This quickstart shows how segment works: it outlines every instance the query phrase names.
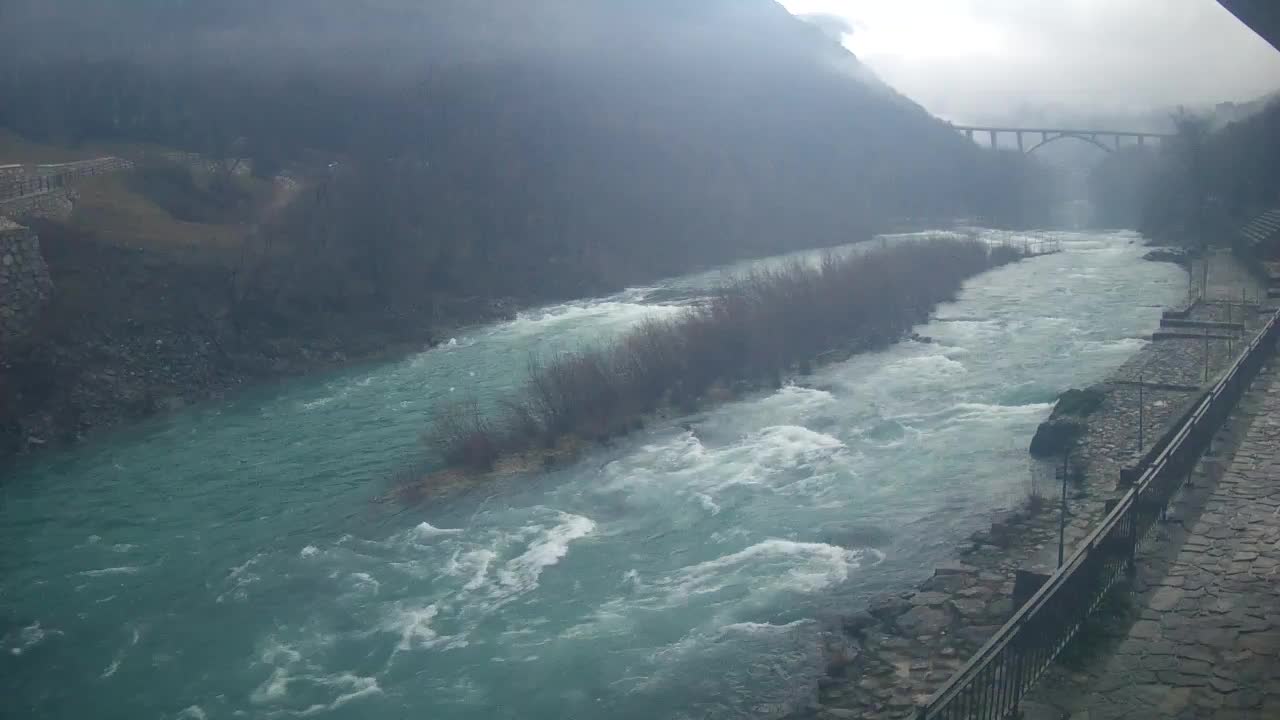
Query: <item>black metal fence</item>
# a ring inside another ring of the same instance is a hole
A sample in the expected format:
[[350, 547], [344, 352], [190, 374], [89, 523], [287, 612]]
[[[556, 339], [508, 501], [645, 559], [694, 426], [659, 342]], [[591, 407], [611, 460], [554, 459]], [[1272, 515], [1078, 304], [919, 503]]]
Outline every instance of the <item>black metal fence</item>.
[[997, 720], [1009, 716], [1118, 580], [1132, 569], [1136, 550], [1193, 471], [1198, 460], [1274, 349], [1280, 330], [1280, 313], [1276, 313], [1215, 385], [1201, 397], [1181, 423], [1170, 431], [1168, 441], [1158, 454], [1148, 457], [1135, 485], [1117, 502], [1100, 525], [1084, 539], [1076, 551], [983, 647], [923, 705], [918, 707], [916, 717], [931, 720]]

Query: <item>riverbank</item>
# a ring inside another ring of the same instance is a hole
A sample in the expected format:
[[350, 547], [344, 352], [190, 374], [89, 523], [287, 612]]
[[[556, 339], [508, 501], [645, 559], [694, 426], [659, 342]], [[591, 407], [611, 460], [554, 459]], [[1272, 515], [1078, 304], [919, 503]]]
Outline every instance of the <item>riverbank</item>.
[[42, 250], [54, 282], [50, 300], [34, 332], [21, 345], [0, 349], [0, 466], [17, 457], [78, 442], [93, 433], [124, 427], [147, 418], [226, 397], [245, 388], [362, 363], [396, 359], [448, 339], [456, 328], [515, 316], [516, 304], [512, 299], [442, 299], [434, 309], [358, 310], [308, 313], [305, 324], [274, 324], [266, 314], [232, 334], [225, 309], [229, 290], [227, 268], [221, 263], [179, 259], [172, 254], [102, 242], [64, 227], [39, 223]]
[[499, 461], [521, 458], [513, 467], [524, 468], [559, 463], [583, 445], [609, 441], [643, 425], [644, 417], [670, 408], [686, 414], [767, 384], [779, 389], [785, 374], [809, 374], [815, 362], [829, 361], [894, 342], [927, 317], [940, 302], [953, 299], [966, 278], [1035, 254], [1029, 246], [992, 245], [980, 240], [937, 237], [922, 241], [900, 242], [842, 256], [829, 253], [816, 265], [797, 260], [775, 269], [757, 270], [722, 283], [709, 297], [672, 319], [649, 320], [616, 340], [599, 347], [560, 354], [546, 360], [531, 358], [524, 388], [498, 401], [499, 414], [481, 407], [474, 397], [459, 401], [440, 413], [427, 440], [450, 467], [480, 474], [491, 472]]
[[[1027, 503], [998, 517], [989, 530], [977, 532], [956, 555], [957, 562], [942, 566], [916, 589], [880, 599], [865, 612], [842, 618], [827, 638], [828, 676], [821, 684], [817, 705], [796, 718], [914, 718], [914, 709], [954, 673], [1012, 615], [1015, 575], [1020, 569], [1048, 573], [1057, 565], [1061, 459], [1036, 460], [1030, 470]], [[1068, 456], [1066, 555], [1104, 517], [1107, 500], [1121, 495], [1120, 470], [1135, 465], [1142, 454], [1177, 419], [1205, 386], [1221, 371], [1266, 319], [1256, 304], [1240, 308], [1239, 297], [1263, 297], [1249, 272], [1226, 253], [1211, 257], [1208, 289], [1201, 299], [1165, 313], [1194, 322], [1244, 318], [1241, 328], [1228, 336], [1210, 338], [1162, 336], [1160, 332], [1095, 389], [1101, 399], [1081, 421], [1082, 432]], [[1138, 447], [1139, 379], [1142, 383], [1143, 447]]]

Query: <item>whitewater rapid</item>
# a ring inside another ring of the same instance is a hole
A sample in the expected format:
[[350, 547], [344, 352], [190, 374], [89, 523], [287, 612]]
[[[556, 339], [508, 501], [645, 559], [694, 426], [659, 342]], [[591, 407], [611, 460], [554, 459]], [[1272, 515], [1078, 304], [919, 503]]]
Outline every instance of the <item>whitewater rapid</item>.
[[1160, 308], [1183, 296], [1186, 278], [1176, 266], [1143, 262], [1135, 235], [1124, 233], [985, 234], [993, 239], [1060, 239], [1066, 250], [978, 276], [916, 332], [928, 337], [818, 369], [800, 382], [648, 428], [567, 467], [504, 480], [443, 503], [412, 507], [378, 501], [391, 478], [419, 465], [432, 409], [466, 391], [492, 400], [516, 386], [529, 354], [599, 342], [648, 317], [675, 314], [720, 279], [715, 271], [595, 299], [527, 311], [512, 321], [468, 330], [438, 348], [398, 362], [297, 381], [154, 421], [24, 465], [0, 487], [0, 684], [14, 717], [291, 718], [733, 718], [778, 716], [807, 702], [823, 669], [821, 632], [880, 592], [905, 589], [950, 557], [961, 539], [1025, 496], [1028, 480], [1027, 442], [1059, 391], [1099, 380], [1129, 357], [1158, 323]]

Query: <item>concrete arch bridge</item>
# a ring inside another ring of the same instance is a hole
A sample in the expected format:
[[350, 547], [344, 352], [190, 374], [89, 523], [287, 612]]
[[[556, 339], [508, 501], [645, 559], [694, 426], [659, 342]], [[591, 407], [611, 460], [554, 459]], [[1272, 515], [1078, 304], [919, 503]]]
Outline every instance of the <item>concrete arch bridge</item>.
[[975, 134], [988, 134], [991, 148], [997, 148], [1000, 135], [1014, 135], [1019, 150], [1029, 154], [1050, 143], [1069, 138], [1092, 144], [1107, 152], [1118, 150], [1127, 142], [1143, 147], [1149, 139], [1160, 143], [1174, 135], [1170, 134], [1139, 131], [1123, 131], [1099, 129], [1043, 128], [1029, 128], [952, 125], [955, 130], [964, 134], [971, 140], [975, 140]]

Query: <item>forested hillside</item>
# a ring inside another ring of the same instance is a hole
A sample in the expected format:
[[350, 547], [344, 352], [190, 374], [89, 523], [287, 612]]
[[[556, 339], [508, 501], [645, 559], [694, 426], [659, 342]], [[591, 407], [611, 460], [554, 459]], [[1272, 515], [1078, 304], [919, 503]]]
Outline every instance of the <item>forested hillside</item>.
[[1149, 236], [1194, 242], [1200, 237], [1214, 243], [1227, 243], [1238, 228], [1258, 214], [1280, 203], [1280, 104], [1273, 101], [1260, 112], [1214, 131], [1208, 119], [1187, 116], [1180, 119], [1178, 125], [1179, 134], [1164, 153], [1164, 164], [1154, 178], [1144, 206], [1142, 228]]
[[1210, 115], [1176, 114], [1173, 118], [1177, 133], [1156, 149], [1131, 148], [1107, 156], [1091, 175], [1093, 203], [1102, 224], [1139, 228], [1147, 236], [1158, 241], [1198, 247], [1203, 243], [1228, 244], [1239, 228], [1267, 209], [1280, 205], [1280, 105], [1272, 97], [1246, 104], [1259, 107], [1255, 113], [1224, 125]]

